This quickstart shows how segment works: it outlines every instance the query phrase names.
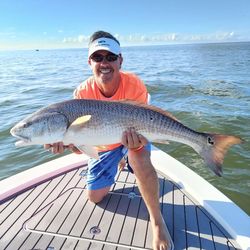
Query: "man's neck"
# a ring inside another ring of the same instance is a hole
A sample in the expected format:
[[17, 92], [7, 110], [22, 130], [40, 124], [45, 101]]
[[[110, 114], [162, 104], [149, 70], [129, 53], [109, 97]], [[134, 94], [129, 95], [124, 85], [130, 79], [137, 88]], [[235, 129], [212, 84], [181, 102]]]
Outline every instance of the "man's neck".
[[118, 89], [120, 85], [120, 78], [118, 79], [115, 80], [117, 81], [113, 81], [108, 83], [98, 83], [97, 81], [97, 85], [103, 96], [108, 97], [108, 98], [113, 96], [116, 92]]

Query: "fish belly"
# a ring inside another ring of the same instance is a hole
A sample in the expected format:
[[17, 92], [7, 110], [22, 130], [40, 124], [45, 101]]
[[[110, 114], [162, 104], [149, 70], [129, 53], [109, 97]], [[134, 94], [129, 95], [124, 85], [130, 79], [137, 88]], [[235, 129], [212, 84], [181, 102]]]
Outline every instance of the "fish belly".
[[93, 129], [90, 128], [88, 129], [85, 128], [73, 133], [71, 132], [67, 132], [64, 137], [62, 142], [66, 145], [71, 144], [71, 143], [75, 145], [89, 145], [93, 146], [106, 145], [112, 144], [119, 143], [121, 142], [122, 134], [123, 130], [120, 128], [111, 127], [113, 128]]

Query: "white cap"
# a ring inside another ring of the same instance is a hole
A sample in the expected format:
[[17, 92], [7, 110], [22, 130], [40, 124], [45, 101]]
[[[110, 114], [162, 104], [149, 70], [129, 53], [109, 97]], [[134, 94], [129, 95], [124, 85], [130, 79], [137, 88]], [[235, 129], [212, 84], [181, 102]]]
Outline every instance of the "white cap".
[[100, 50], [104, 50], [109, 51], [114, 54], [119, 55], [121, 53], [121, 49], [120, 46], [115, 40], [108, 38], [102, 37], [104, 38], [99, 38], [93, 41], [89, 46], [89, 51], [88, 55], [89, 57], [95, 52]]

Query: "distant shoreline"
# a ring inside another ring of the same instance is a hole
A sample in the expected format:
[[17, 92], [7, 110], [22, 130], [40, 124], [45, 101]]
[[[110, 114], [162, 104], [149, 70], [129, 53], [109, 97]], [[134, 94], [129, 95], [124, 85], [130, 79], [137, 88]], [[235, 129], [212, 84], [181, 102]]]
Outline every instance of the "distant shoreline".
[[[169, 46], [188, 45], [192, 45], [190, 46], [199, 45], [208, 45], [215, 44], [213, 45], [220, 44], [235, 44], [250, 43], [250, 41], [229, 41], [221, 42], [215, 41], [217, 42], [203, 42], [185, 43], [177, 43], [153, 44], [143, 44], [125, 45], [120, 47], [124, 48], [128, 48], [135, 47], [133, 48], [144, 47], [165, 46]], [[35, 51], [33, 52], [52, 50], [81, 50], [79, 49], [87, 50], [87, 47], [70, 47], [66, 48], [36, 48], [10, 49], [4, 49], [0, 48], [0, 52], [23, 51]]]

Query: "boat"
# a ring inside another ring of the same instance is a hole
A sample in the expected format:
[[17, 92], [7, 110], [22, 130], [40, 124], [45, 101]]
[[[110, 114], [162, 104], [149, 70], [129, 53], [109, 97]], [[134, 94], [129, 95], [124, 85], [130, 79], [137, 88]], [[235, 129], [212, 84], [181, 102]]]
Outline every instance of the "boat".
[[[87, 249], [100, 250], [151, 249], [152, 234], [148, 212], [138, 189], [135, 178], [126, 168], [117, 174], [116, 181], [109, 193], [100, 203], [96, 204], [89, 201], [86, 196], [86, 176], [88, 156], [84, 155], [68, 154], [5, 179], [0, 182], [0, 250], [38, 250], [79, 249], [83, 250]], [[151, 157], [159, 178], [160, 188], [160, 195], [159, 199], [163, 216], [174, 244], [174, 250], [185, 249], [237, 249], [250, 250], [250, 217], [227, 197], [206, 181], [186, 166], [158, 148], [152, 147]]]

